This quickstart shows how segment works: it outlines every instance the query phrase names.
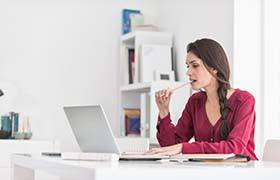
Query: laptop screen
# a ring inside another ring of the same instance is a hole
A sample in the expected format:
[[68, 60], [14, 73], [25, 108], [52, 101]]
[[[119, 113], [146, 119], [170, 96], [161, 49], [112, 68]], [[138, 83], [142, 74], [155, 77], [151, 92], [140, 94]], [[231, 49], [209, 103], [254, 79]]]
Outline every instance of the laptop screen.
[[99, 105], [91, 105], [89, 106], [72, 106], [64, 107], [64, 111], [66, 115], [73, 132], [80, 147], [83, 152], [91, 152], [110, 153], [114, 153], [121, 154], [117, 144], [109, 123], [104, 112], [102, 107]]

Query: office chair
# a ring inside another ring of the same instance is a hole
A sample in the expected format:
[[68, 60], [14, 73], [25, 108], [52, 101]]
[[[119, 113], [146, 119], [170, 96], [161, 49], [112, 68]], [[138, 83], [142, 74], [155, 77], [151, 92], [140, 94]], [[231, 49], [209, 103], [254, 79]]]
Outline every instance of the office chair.
[[271, 139], [267, 140], [265, 144], [264, 151], [262, 159], [263, 161], [267, 161], [280, 162], [280, 138], [279, 140], [273, 139], [274, 140]]

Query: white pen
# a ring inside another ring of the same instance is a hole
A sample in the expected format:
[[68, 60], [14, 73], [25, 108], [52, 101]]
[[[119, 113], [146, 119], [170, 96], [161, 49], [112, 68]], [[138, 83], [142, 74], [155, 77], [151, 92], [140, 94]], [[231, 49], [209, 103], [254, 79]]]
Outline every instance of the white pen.
[[169, 94], [170, 93], [173, 93], [175, 91], [191, 83], [192, 82], [186, 82], [186, 83], [179, 85], [171, 89], [168, 89], [169, 92], [169, 93], [168, 93], [160, 95], [161, 96], [166, 96], [166, 98]]
[[190, 83], [192, 82], [186, 82], [186, 83], [179, 85], [178, 86], [171, 89], [170, 92], [172, 92], [172, 93], [177, 90], [189, 84]]

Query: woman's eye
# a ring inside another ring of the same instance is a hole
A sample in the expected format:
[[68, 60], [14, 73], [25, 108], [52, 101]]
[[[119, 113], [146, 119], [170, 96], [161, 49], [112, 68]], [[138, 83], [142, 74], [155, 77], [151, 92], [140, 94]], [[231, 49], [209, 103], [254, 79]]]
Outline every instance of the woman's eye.
[[193, 64], [193, 68], [195, 68], [199, 66], [198, 64]]

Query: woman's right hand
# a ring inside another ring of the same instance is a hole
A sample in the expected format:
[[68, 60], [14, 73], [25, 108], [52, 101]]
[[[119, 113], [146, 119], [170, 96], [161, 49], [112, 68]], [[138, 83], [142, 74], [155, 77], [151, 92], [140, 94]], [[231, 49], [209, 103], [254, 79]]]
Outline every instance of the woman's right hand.
[[168, 115], [169, 111], [169, 106], [172, 93], [173, 92], [169, 89], [165, 89], [163, 90], [157, 91], [155, 94], [156, 103], [157, 105], [159, 110], [159, 114], [160, 118], [163, 118]]

